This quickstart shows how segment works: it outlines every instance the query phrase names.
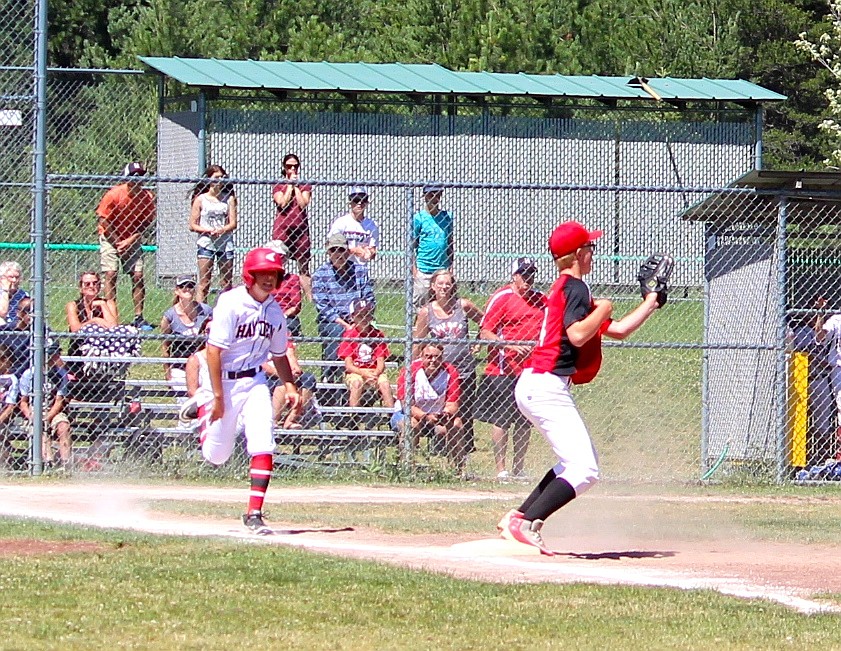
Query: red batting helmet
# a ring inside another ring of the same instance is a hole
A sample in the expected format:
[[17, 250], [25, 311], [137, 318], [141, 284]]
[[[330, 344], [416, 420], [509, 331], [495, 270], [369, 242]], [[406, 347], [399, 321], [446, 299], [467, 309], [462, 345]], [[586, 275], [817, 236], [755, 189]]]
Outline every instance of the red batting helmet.
[[283, 256], [272, 250], [267, 248], [255, 248], [247, 253], [243, 262], [242, 276], [246, 286], [249, 290], [253, 286], [254, 280], [254, 272], [271, 271], [277, 272], [277, 276], [276, 287], [280, 285], [284, 271], [284, 261]]

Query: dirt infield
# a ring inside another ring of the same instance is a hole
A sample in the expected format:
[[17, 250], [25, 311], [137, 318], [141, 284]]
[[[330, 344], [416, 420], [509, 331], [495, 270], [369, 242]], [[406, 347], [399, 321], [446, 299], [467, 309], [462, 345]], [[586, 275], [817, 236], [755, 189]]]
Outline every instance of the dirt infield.
[[[566, 518], [553, 517], [543, 530], [548, 544], [559, 553], [555, 558], [535, 556], [517, 546], [493, 540], [493, 522], [484, 533], [444, 535], [395, 535], [364, 528], [319, 529], [288, 523], [276, 524], [279, 535], [258, 538], [245, 533], [237, 522], [181, 516], [148, 510], [146, 503], [159, 500], [204, 501], [223, 503], [245, 503], [247, 490], [222, 488], [102, 485], [98, 484], [34, 485], [0, 485], [0, 514], [90, 525], [166, 534], [236, 538], [260, 544], [284, 544], [335, 555], [374, 560], [466, 578], [505, 582], [581, 582], [674, 587], [684, 589], [705, 588], [740, 597], [770, 599], [805, 613], [841, 611], [838, 606], [815, 598], [822, 593], [841, 593], [841, 546], [754, 541], [717, 525], [713, 536], [696, 522], [647, 523], [644, 497], [588, 496], [585, 508], [570, 509]], [[381, 487], [337, 486], [305, 488], [273, 487], [271, 502], [364, 503], [425, 504], [482, 500], [511, 500], [511, 495], [491, 492]], [[0, 555], [27, 553], [60, 553], [64, 551], [96, 551], [96, 545], [30, 542], [0, 543]], [[613, 516], [631, 509], [639, 512], [640, 526], [618, 526]]]

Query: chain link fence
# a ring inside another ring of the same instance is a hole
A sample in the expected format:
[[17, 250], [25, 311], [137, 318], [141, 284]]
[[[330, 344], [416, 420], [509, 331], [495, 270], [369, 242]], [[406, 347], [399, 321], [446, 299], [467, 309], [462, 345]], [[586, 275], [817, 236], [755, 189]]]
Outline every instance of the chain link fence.
[[[602, 230], [589, 280], [594, 296], [612, 299], [618, 317], [639, 303], [635, 272], [650, 252], [670, 252], [677, 261], [670, 301], [631, 340], [607, 343], [599, 379], [574, 391], [593, 438], [607, 480], [665, 482], [738, 476], [827, 478], [834, 467], [811, 471], [837, 453], [836, 414], [832, 384], [833, 307], [839, 305], [834, 203], [802, 204], [793, 220], [784, 195], [721, 188], [753, 166], [756, 127], [750, 112], [662, 117], [587, 107], [554, 120], [532, 105], [450, 115], [423, 115], [423, 107], [329, 111], [322, 106], [281, 108], [222, 101], [208, 108], [204, 122], [193, 99], [159, 108], [157, 78], [135, 73], [51, 70], [48, 80], [47, 324], [61, 355], [49, 355], [49, 441], [43, 458], [75, 472], [187, 475], [210, 472], [201, 460], [195, 424], [177, 418], [187, 394], [186, 359], [203, 347], [207, 313], [225, 287], [240, 284], [241, 260], [247, 250], [280, 239], [288, 250], [288, 278], [278, 296], [294, 328], [294, 350], [308, 402], [301, 414], [283, 408], [282, 387], [275, 386], [277, 466], [282, 471], [515, 480], [539, 475], [555, 461], [550, 449], [513, 407], [512, 385], [542, 322], [542, 302], [556, 275], [546, 239], [559, 220], [572, 218]], [[30, 274], [30, 129], [23, 110], [20, 125], [2, 131], [1, 181], [4, 259], [21, 263], [24, 290]], [[19, 300], [0, 340], [0, 360], [19, 381], [29, 361], [28, 302]], [[3, 462], [12, 470], [29, 470], [31, 439], [19, 407], [12, 407], [6, 422]], [[8, 57], [1, 71], [4, 98], [12, 94], [18, 60]], [[236, 228], [208, 238], [200, 231], [214, 220], [230, 227], [236, 205]], [[305, 202], [310, 241], [296, 227]], [[353, 256], [362, 263], [352, 275], [337, 273]], [[349, 299], [366, 298], [371, 309], [350, 310]], [[138, 162], [148, 173], [130, 177], [127, 163]], [[205, 171], [229, 177], [215, 185]], [[451, 219], [453, 247], [445, 246]]]

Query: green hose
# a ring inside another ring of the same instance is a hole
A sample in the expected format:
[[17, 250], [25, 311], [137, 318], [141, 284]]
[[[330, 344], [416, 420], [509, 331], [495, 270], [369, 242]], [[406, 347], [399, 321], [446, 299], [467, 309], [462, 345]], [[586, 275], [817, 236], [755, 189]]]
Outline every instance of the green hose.
[[723, 463], [729, 451], [729, 440], [725, 445], [723, 450], [719, 457], [716, 461], [701, 478], [702, 481], [708, 480]]

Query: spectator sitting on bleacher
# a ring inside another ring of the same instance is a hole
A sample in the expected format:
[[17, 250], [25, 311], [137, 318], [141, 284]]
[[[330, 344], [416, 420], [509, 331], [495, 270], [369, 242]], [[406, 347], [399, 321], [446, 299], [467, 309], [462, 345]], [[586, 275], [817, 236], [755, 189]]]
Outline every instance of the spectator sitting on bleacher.
[[8, 427], [14, 415], [18, 403], [19, 389], [19, 380], [11, 371], [11, 352], [7, 346], [0, 346], [0, 468], [9, 466], [11, 461], [11, 446], [8, 436]]
[[213, 394], [208, 367], [206, 351], [207, 339], [212, 321], [212, 314], [203, 322], [202, 337], [198, 344], [199, 348], [188, 357], [185, 368], [185, 379], [187, 396], [191, 399], [182, 404], [179, 414], [179, 420], [186, 425], [195, 419], [205, 415], [204, 407], [213, 401]]
[[[196, 300], [195, 295], [197, 284], [196, 280], [191, 274], [177, 276], [175, 283], [173, 304], [163, 315], [160, 325], [161, 333], [165, 335], [174, 334], [179, 338], [163, 341], [164, 356], [174, 358], [187, 358], [202, 345], [199, 335], [203, 332], [203, 326], [212, 314], [212, 307]], [[185, 383], [185, 362], [165, 363], [166, 378], [174, 388], [183, 390]]]
[[314, 374], [302, 370], [298, 361], [293, 342], [290, 338], [287, 343], [287, 359], [290, 365], [290, 369], [298, 387], [301, 398], [297, 405], [291, 407], [283, 418], [286, 402], [286, 386], [279, 378], [271, 360], [267, 361], [263, 366], [271, 393], [273, 410], [275, 422], [279, 424], [283, 421], [282, 428], [287, 429], [317, 429], [321, 427], [322, 421], [322, 415], [315, 394], [317, 380]]
[[17, 307], [21, 300], [30, 297], [28, 293], [19, 287], [23, 269], [17, 261], [4, 261], [0, 266], [0, 324], [4, 324], [10, 328], [14, 328], [17, 315]]
[[[318, 335], [329, 339], [322, 344], [322, 354], [325, 361], [338, 360], [338, 347], [345, 330], [351, 328], [350, 315], [350, 305], [353, 300], [364, 299], [374, 305], [375, 301], [373, 289], [366, 267], [355, 263], [350, 259], [347, 239], [342, 233], [336, 233], [328, 238], [326, 244], [329, 261], [317, 268], [313, 276], [313, 298], [317, 311]], [[338, 382], [342, 375], [340, 367], [327, 368], [322, 377], [325, 381]]]
[[6, 346], [9, 351], [10, 359], [11, 373], [20, 379], [23, 373], [30, 366], [30, 350], [32, 335], [32, 319], [31, 314], [33, 301], [28, 296], [19, 302], [17, 308], [17, 316], [13, 327], [6, 327], [0, 330], [0, 345]]
[[[444, 347], [436, 343], [428, 343], [423, 348], [420, 359], [412, 363], [411, 372], [413, 395], [410, 412], [414, 446], [418, 445], [420, 436], [430, 436], [431, 443], [440, 442], [458, 471], [463, 472], [466, 457], [463, 453], [462, 438], [462, 422], [458, 415], [460, 395], [460, 388], [457, 368], [443, 361]], [[406, 387], [405, 366], [399, 375], [397, 393], [398, 405], [406, 400]], [[401, 411], [396, 411], [391, 417], [391, 426], [397, 433], [405, 429], [405, 414]]]
[[385, 342], [374, 342], [354, 341], [358, 338], [384, 338], [385, 334], [373, 325], [374, 305], [364, 299], [357, 299], [350, 304], [350, 317], [354, 326], [346, 330], [338, 351], [339, 357], [344, 360], [345, 370], [345, 383], [349, 390], [348, 407], [356, 407], [360, 405], [364, 389], [376, 387], [382, 399], [383, 406], [393, 409], [394, 401], [389, 378], [385, 370], [385, 362], [391, 353]]
[[81, 274], [79, 281], [79, 288], [80, 294], [78, 298], [67, 303], [65, 308], [68, 326], [71, 333], [76, 333], [87, 324], [96, 324], [104, 328], [114, 328], [118, 323], [117, 305], [112, 301], [100, 296], [101, 282], [100, 275], [93, 271], [86, 271]]
[[[70, 421], [64, 410], [68, 403], [69, 383], [66, 371], [61, 364], [61, 351], [58, 342], [49, 341], [45, 350], [47, 365], [44, 389], [44, 422], [46, 426], [42, 442], [43, 461], [46, 467], [68, 467], [71, 460], [72, 439]], [[30, 368], [24, 372], [20, 382], [20, 408], [23, 415], [31, 425], [34, 419], [30, 397], [33, 392], [33, 383], [34, 369]], [[52, 440], [58, 440], [59, 459], [57, 463], [53, 458]]]
[[[286, 317], [287, 325], [290, 336], [298, 337], [302, 335], [301, 324], [299, 315], [302, 308], [302, 287], [300, 277], [296, 274], [286, 272], [274, 294], [275, 299], [282, 309]], [[283, 256], [284, 260], [289, 259], [289, 250], [285, 243], [280, 240], [271, 240], [263, 246]]]

